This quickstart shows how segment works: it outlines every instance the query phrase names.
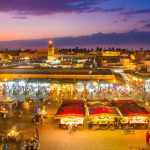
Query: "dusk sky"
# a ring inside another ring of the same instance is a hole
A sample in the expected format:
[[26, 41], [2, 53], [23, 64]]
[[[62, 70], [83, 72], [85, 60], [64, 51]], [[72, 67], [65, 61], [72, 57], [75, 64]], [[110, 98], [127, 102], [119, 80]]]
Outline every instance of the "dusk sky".
[[[118, 46], [119, 45], [127, 45], [127, 41], [125, 42], [112, 42], [110, 36], [112, 37], [112, 34], [117, 33], [114, 35], [121, 35], [122, 41], [128, 34], [128, 36], [133, 33], [135, 38], [130, 40], [129, 46], [130, 45], [137, 47], [138, 44], [141, 47], [149, 47], [150, 49], [150, 0], [0, 0], [0, 47], [9, 45], [11, 47], [16, 47], [18, 46], [27, 47], [31, 46], [31, 48], [36, 47], [42, 47], [46, 46], [44, 42], [40, 44], [34, 45], [35, 41], [34, 39], [45, 40], [49, 39], [53, 39], [56, 46], [92, 46], [94, 45], [101, 46], [99, 42], [97, 42], [102, 40], [104, 45]], [[90, 37], [95, 38], [96, 42], [86, 43], [85, 37]], [[82, 40], [82, 37], [84, 42], [80, 43], [76, 42], [74, 44], [73, 41], [78, 40]], [[135, 35], [142, 36], [142, 37], [136, 41]], [[68, 42], [68, 38], [73, 39], [72, 44]], [[103, 37], [107, 36], [109, 40], [106, 42]], [[20, 45], [18, 40], [22, 40]], [[96, 38], [100, 38], [98, 41]], [[2, 42], [4, 41], [10, 41], [8, 42]], [[149, 38], [145, 41], [146, 38]], [[60, 43], [65, 42], [62, 44]]]

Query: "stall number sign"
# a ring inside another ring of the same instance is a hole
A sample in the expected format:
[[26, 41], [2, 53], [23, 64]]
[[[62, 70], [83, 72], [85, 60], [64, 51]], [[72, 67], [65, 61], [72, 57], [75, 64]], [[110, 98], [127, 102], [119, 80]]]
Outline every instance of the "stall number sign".
[[134, 118], [130, 120], [130, 123], [147, 123], [146, 120], [146, 118], [144, 117], [132, 117]]
[[62, 118], [60, 121], [61, 124], [71, 124], [69, 123], [76, 124], [83, 124], [83, 119], [81, 118]]

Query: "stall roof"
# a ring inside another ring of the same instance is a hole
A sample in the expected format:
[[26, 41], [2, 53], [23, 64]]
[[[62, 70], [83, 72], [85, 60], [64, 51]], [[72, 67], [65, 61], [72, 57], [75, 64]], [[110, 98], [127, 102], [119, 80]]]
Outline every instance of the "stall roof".
[[85, 108], [84, 107], [72, 106], [63, 106], [65, 107], [60, 107], [57, 112], [56, 117], [61, 117], [68, 116], [72, 117], [70, 116], [74, 117], [72, 116], [77, 116], [84, 117], [85, 115]]
[[126, 103], [130, 104], [135, 103], [133, 100], [118, 100], [114, 101], [115, 106], [116, 105], [120, 105]]
[[62, 107], [67, 106], [73, 106], [84, 107], [84, 103], [86, 103], [82, 100], [64, 100], [62, 103], [61, 107], [62, 105]]
[[148, 115], [150, 115], [150, 113], [143, 107], [141, 107], [134, 102], [135, 101], [129, 100], [118, 100], [120, 101], [115, 101], [115, 103], [114, 103], [118, 108], [124, 117], [125, 116], [139, 116], [143, 115], [141, 116], [145, 115], [143, 116]]
[[89, 115], [100, 115], [104, 114], [113, 115], [119, 115], [119, 114], [116, 108], [115, 107], [101, 106], [97, 106], [93, 107], [88, 107], [89, 113]]

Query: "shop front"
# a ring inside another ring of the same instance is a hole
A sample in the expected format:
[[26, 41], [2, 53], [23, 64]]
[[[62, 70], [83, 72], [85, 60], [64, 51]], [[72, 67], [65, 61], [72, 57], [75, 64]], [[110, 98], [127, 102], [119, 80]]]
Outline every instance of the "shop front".
[[134, 102], [135, 101], [129, 100], [123, 100], [119, 101], [115, 101], [115, 105], [117, 106], [120, 111], [123, 117], [121, 121], [122, 125], [125, 126], [128, 124], [129, 125], [134, 126], [132, 127], [137, 128], [144, 129], [148, 127], [150, 113], [143, 107], [141, 107]]
[[66, 100], [62, 102], [61, 107], [59, 107], [57, 112], [55, 116], [56, 117], [54, 118], [59, 120], [59, 127], [62, 128], [66, 128], [66, 129], [70, 126], [80, 127], [83, 126], [85, 118], [85, 114], [84, 101], [80, 100]]
[[99, 129], [117, 128], [119, 128], [120, 124], [119, 124], [122, 117], [120, 115], [118, 111], [115, 107], [107, 106], [95, 106], [93, 107], [89, 106], [88, 109], [88, 113], [89, 123], [91, 123], [92, 127], [95, 128], [95, 127]]

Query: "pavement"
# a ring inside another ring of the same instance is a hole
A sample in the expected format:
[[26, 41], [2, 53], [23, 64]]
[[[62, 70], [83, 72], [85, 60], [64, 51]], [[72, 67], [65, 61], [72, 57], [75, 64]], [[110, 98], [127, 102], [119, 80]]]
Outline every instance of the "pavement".
[[[20, 118], [18, 117], [9, 118], [5, 120], [0, 120], [0, 131], [4, 131], [7, 132], [11, 129], [15, 128], [23, 132], [25, 138], [29, 138], [34, 135], [32, 134], [34, 133], [36, 128], [40, 129], [39, 130], [40, 136], [40, 150], [137, 150], [137, 148], [146, 148], [145, 136], [146, 130], [135, 130], [135, 134], [130, 134], [128, 135], [124, 134], [123, 130], [116, 130], [112, 131], [108, 130], [101, 130], [93, 131], [92, 129], [88, 129], [86, 125], [84, 129], [77, 131], [73, 133], [69, 133], [68, 130], [64, 129], [60, 129], [58, 126], [58, 121], [54, 120], [54, 116], [57, 110], [58, 106], [56, 105], [48, 105], [50, 106], [46, 106], [47, 111], [48, 109], [49, 115], [48, 119], [45, 119], [42, 125], [36, 125], [31, 122], [33, 115], [27, 113]], [[18, 150], [15, 144], [9, 144], [8, 146], [8, 150]]]

